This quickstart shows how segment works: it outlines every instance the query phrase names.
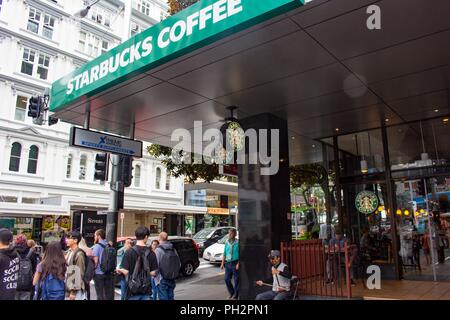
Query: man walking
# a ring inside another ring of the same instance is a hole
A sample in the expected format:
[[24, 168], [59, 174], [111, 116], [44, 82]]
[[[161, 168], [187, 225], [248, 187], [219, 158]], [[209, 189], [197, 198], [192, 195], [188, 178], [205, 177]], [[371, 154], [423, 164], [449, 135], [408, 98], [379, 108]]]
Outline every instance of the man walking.
[[123, 258], [121, 268], [116, 270], [127, 278], [126, 300], [151, 300], [152, 289], [151, 285], [150, 276], [155, 276], [158, 268], [156, 257], [154, 253], [147, 247], [148, 238], [150, 234], [150, 230], [146, 227], [141, 226], [136, 229], [135, 234], [137, 242], [136, 245], [126, 251]]
[[20, 263], [19, 270], [18, 281], [16, 291], [16, 300], [31, 300], [32, 295], [33, 283], [33, 277], [36, 270], [38, 257], [36, 253], [28, 247], [26, 235], [20, 234], [16, 236], [14, 249], [15, 249], [19, 256]]
[[97, 300], [114, 300], [114, 275], [110, 273], [105, 274], [105, 271], [101, 267], [104, 259], [107, 259], [105, 252], [105, 250], [109, 245], [105, 239], [106, 237], [105, 231], [102, 229], [100, 229], [95, 232], [94, 237], [93, 257], [95, 266], [95, 271], [94, 280]]
[[15, 250], [11, 247], [11, 243], [13, 239], [13, 234], [8, 229], [2, 228], [0, 230], [0, 300], [14, 300], [15, 298], [17, 284], [19, 265], [19, 258]]
[[[230, 229], [227, 241], [225, 242], [225, 246], [223, 255], [222, 260], [221, 269], [225, 269], [225, 281], [229, 294], [229, 299], [238, 299], [239, 287], [239, 246], [238, 241], [236, 238], [237, 233], [235, 229]], [[232, 278], [234, 278], [234, 288], [232, 282]]]
[[86, 291], [86, 285], [84, 280], [86, 265], [86, 255], [82, 249], [80, 249], [78, 245], [82, 238], [80, 232], [76, 231], [73, 231], [68, 234], [67, 240], [67, 244], [69, 248], [66, 257], [67, 265], [66, 288], [69, 293], [69, 300], [87, 300]]
[[160, 300], [174, 300], [174, 290], [176, 286], [175, 278], [179, 275], [181, 266], [181, 262], [179, 257], [172, 243], [168, 242], [168, 235], [165, 231], [159, 234], [159, 245], [156, 249], [156, 255], [158, 263], [158, 273], [155, 279], [155, 283], [158, 289], [158, 295]]

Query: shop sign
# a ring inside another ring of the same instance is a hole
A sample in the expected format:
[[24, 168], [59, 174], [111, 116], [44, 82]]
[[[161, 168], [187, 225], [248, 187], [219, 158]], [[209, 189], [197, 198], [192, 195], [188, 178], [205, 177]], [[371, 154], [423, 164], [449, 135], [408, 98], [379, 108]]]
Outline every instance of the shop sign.
[[207, 213], [210, 214], [215, 214], [228, 215], [229, 213], [229, 209], [225, 208], [214, 208], [208, 207], [207, 209]]
[[378, 209], [379, 205], [379, 201], [378, 197], [374, 192], [370, 191], [363, 191], [359, 193], [358, 193], [355, 200], [355, 205], [357, 210], [362, 213], [367, 215], [373, 213]]
[[135, 76], [195, 50], [203, 47], [230, 35], [301, 6], [306, 0], [203, 0], [193, 5], [136, 35], [123, 43], [53, 83], [51, 90], [50, 111], [57, 111], [81, 98], [89, 97]]
[[219, 200], [219, 196], [217, 195], [208, 195], [205, 200], [208, 201], [217, 201]]
[[69, 142], [70, 146], [85, 148], [129, 156], [137, 157], [141, 158], [143, 145], [142, 141], [129, 139], [94, 131], [84, 129], [76, 127], [72, 127], [70, 133], [70, 140]]

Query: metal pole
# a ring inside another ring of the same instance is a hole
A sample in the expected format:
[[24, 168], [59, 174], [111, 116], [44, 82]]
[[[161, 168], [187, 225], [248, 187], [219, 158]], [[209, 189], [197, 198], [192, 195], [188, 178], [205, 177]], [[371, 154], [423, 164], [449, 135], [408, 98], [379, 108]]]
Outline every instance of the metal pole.
[[111, 183], [110, 182], [111, 189], [110, 196], [110, 200], [107, 217], [106, 234], [107, 241], [113, 243], [113, 246], [116, 246], [117, 238], [117, 230], [118, 214], [120, 209], [123, 209], [123, 195], [122, 197], [124, 186], [123, 188], [123, 183], [121, 180], [121, 157], [116, 154], [112, 154], [110, 158], [112, 166]]
[[90, 102], [88, 102], [86, 107], [86, 111], [84, 121], [84, 129], [89, 130], [90, 128]]
[[423, 179], [424, 185], [425, 197], [425, 201], [427, 210], [428, 220], [428, 225], [429, 231], [430, 243], [431, 249], [430, 247], [432, 258], [432, 263], [433, 277], [435, 282], [437, 281], [435, 265], [436, 262], [435, 257], [435, 253], [433, 235], [431, 222], [430, 211], [428, 200], [428, 194], [427, 190], [426, 179]]

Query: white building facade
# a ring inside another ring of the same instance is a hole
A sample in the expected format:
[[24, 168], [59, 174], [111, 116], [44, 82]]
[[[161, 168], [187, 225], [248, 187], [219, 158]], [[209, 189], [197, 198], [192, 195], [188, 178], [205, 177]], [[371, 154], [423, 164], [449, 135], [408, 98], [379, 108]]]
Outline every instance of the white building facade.
[[[27, 115], [28, 100], [31, 96], [40, 94], [56, 80], [120, 43], [125, 29], [133, 36], [168, 16], [166, 3], [162, 0], [132, 0], [131, 20], [125, 16], [124, 2], [117, 0], [101, 0], [93, 6], [85, 18], [76, 18], [74, 13], [87, 6], [88, 2], [81, 0], [0, 0], [0, 151], [0, 227], [14, 228], [14, 233], [24, 232], [37, 241], [47, 242], [57, 238], [61, 229], [84, 228], [89, 233], [106, 221], [106, 216], [98, 214], [107, 209], [109, 201], [109, 183], [103, 184], [93, 179], [96, 152], [82, 149], [70, 148], [68, 144], [70, 125], [62, 122], [55, 125], [34, 125]], [[133, 162], [133, 183], [125, 192], [125, 209], [119, 221], [119, 236], [132, 236], [137, 225], [147, 225], [155, 233], [165, 229], [171, 234], [184, 234], [184, 216], [202, 213], [203, 209], [184, 205], [184, 188], [183, 179], [170, 177], [161, 163], [147, 155]], [[86, 226], [91, 221], [93, 226]]]

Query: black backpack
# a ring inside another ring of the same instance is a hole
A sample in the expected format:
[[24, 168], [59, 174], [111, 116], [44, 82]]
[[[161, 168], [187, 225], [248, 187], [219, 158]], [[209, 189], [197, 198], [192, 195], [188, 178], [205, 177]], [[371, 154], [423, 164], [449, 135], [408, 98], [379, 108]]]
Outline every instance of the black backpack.
[[31, 256], [34, 252], [30, 249], [25, 258], [22, 258], [18, 253], [19, 263], [18, 278], [17, 282], [17, 286], [16, 290], [19, 291], [29, 291], [32, 289], [33, 275], [32, 265], [31, 260]]
[[102, 244], [98, 243], [103, 249], [102, 257], [100, 267], [100, 269], [105, 275], [114, 273], [116, 269], [117, 257], [117, 252], [115, 248], [108, 245], [106, 246]]
[[138, 257], [132, 273], [128, 277], [128, 290], [129, 296], [139, 295], [150, 294], [151, 290], [150, 273], [149, 259], [148, 258], [151, 252], [149, 248], [146, 248], [144, 254], [141, 254], [135, 246], [131, 248], [137, 253]]
[[179, 274], [181, 266], [181, 262], [179, 256], [174, 248], [169, 249], [165, 249], [161, 246], [157, 247], [164, 251], [164, 252], [160, 259], [159, 264], [159, 271], [163, 278], [169, 280], [174, 280]]

